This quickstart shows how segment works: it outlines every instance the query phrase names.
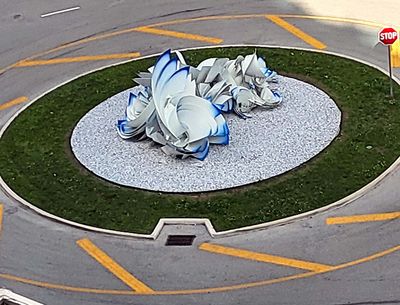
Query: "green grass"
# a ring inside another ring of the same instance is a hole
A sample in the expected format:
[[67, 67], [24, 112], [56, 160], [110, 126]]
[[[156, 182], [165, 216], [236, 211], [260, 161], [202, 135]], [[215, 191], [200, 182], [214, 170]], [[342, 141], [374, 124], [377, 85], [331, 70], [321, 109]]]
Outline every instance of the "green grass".
[[[10, 126], [0, 141], [0, 174], [10, 187], [28, 201], [49, 212], [67, 219], [104, 228], [143, 233], [151, 232], [160, 217], [209, 217], [217, 230], [224, 230], [273, 220], [311, 210], [336, 201], [357, 190], [378, 176], [398, 157], [400, 149], [400, 99], [387, 99], [389, 77], [374, 69], [356, 62], [333, 56], [301, 51], [257, 48], [258, 55], [264, 55], [270, 67], [281, 73], [304, 79], [323, 89], [337, 102], [343, 113], [341, 133], [327, 149], [306, 164], [286, 174], [248, 186], [224, 191], [187, 195], [162, 194], [117, 186], [101, 180], [82, 169], [69, 151], [69, 136], [77, 121], [89, 110], [107, 98], [134, 85], [132, 79], [138, 71], [142, 71], [154, 63], [154, 59], [147, 59], [109, 68], [80, 78], [65, 85], [44, 96], [21, 114]], [[195, 64], [208, 57], [233, 57], [254, 52], [252, 48], [220, 48], [184, 52], [189, 64]], [[396, 83], [395, 90], [396, 96], [400, 96], [400, 88]]]

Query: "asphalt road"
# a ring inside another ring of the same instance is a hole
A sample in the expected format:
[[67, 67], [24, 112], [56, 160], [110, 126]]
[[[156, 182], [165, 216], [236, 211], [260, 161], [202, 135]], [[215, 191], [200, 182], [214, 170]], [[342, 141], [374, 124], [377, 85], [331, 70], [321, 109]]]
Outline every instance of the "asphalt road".
[[[88, 305], [101, 304], [275, 304], [400, 304], [400, 223], [397, 216], [385, 214], [382, 221], [371, 221], [367, 216], [355, 223], [341, 224], [326, 224], [330, 217], [400, 212], [400, 168], [398, 167], [380, 183], [360, 198], [342, 207], [286, 224], [262, 230], [213, 239], [202, 225], [166, 225], [155, 241], [113, 236], [85, 231], [49, 220], [31, 211], [1, 191], [0, 201], [4, 206], [0, 245], [0, 286], [47, 305], [76, 304]], [[377, 35], [383, 14], [387, 14], [389, 26], [400, 19], [395, 10], [395, 1], [381, 1], [374, 14], [370, 10], [375, 7], [373, 1], [367, 1], [362, 7], [349, 0], [342, 11], [330, 1], [323, 6], [315, 1], [167, 1], [149, 0], [144, 2], [91, 0], [57, 1], [38, 0], [1, 3], [0, 30], [0, 105], [6, 105], [0, 112], [0, 127], [25, 103], [12, 106], [9, 102], [23, 96], [32, 100], [56, 86], [88, 71], [125, 60], [126, 53], [139, 52], [143, 55], [158, 53], [167, 48], [183, 48], [215, 44], [216, 39], [221, 39], [220, 44], [257, 44], [315, 49], [315, 45], [293, 35], [280, 26], [267, 19], [263, 15], [276, 15], [326, 45], [326, 50], [352, 56], [383, 68], [387, 66], [386, 48], [377, 44]], [[196, 234], [192, 247], [165, 247], [168, 234]], [[65, 58], [65, 63], [44, 62], [27, 67], [26, 60], [50, 60]], [[44, 14], [78, 6], [76, 10], [41, 18]], [[106, 60], [95, 57], [106, 54], [121, 54], [119, 59]], [[163, 30], [152, 34], [140, 28], [145, 26]], [[331, 15], [348, 18], [341, 20], [322, 18]], [[371, 23], [353, 21], [350, 17], [367, 20]], [[213, 15], [218, 17], [200, 20], [195, 18]], [[395, 68], [395, 75], [400, 76], [400, 70]], [[299, 16], [315, 16], [310, 19]]]

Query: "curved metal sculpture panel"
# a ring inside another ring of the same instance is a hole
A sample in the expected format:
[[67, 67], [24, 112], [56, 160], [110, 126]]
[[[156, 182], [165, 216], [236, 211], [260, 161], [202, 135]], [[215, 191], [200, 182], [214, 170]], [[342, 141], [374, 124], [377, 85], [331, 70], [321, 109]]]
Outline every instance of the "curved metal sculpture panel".
[[124, 119], [118, 121], [117, 126], [118, 132], [123, 139], [141, 140], [148, 138], [162, 145], [162, 150], [169, 155], [185, 158], [191, 156], [203, 161], [208, 153], [210, 144], [229, 144], [229, 129], [222, 113], [233, 111], [243, 118], [250, 118], [249, 112], [256, 106], [271, 108], [281, 104], [282, 98], [278, 92], [270, 88], [270, 83], [276, 82], [276, 73], [267, 68], [265, 61], [255, 54], [244, 56], [238, 56], [234, 61], [227, 58], [211, 58], [201, 62], [196, 68], [187, 65], [181, 53], [177, 51], [175, 57], [171, 57], [171, 51], [167, 50], [158, 59], [155, 65], [146, 72], [140, 72], [139, 77], [133, 80], [140, 85], [134, 87], [130, 95]]

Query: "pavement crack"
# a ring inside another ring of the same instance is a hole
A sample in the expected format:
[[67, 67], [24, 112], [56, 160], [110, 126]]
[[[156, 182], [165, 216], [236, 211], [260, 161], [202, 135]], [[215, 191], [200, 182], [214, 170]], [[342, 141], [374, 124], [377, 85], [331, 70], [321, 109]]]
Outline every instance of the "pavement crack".
[[183, 10], [175, 12], [165, 14], [157, 16], [158, 17], [149, 18], [152, 19], [166, 17], [188, 13], [194, 12], [201, 11], [208, 9], [208, 7], [203, 7], [201, 8], [191, 9]]
[[80, 50], [84, 48], [84, 46], [80, 46], [82, 47], [74, 48], [72, 49], [56, 55], [54, 55], [48, 58], [49, 59], [54, 59], [62, 57], [70, 54]]

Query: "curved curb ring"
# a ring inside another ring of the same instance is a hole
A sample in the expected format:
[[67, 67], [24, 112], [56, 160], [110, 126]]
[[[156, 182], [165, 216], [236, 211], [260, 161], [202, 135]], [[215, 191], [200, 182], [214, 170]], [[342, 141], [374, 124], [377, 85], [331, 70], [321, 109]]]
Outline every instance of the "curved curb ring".
[[[301, 219], [344, 206], [363, 196], [381, 182], [384, 178], [392, 173], [396, 167], [400, 166], [400, 156], [390, 167], [368, 184], [357, 191], [335, 202], [320, 208], [303, 213], [277, 220], [250, 226], [243, 227], [235, 229], [216, 232], [210, 220], [206, 218], [161, 218], [151, 234], [142, 234], [104, 229], [86, 225], [71, 221], [51, 214], [35, 206], [22, 198], [11, 189], [4, 181], [0, 176], [0, 185], [10, 196], [36, 213], [49, 219], [64, 224], [80, 229], [111, 235], [156, 240], [165, 225], [204, 225], [212, 238], [224, 237], [247, 232], [263, 230], [271, 227], [285, 225]], [[299, 50], [332, 55], [352, 60], [370, 66], [387, 75], [389, 74], [383, 69], [373, 64], [353, 57], [337, 53], [304, 48], [287, 47], [263, 45], [223, 45], [217, 47], [244, 47], [277, 48]], [[158, 55], [158, 54], [137, 58], [119, 63], [105, 66], [101, 68], [77, 76], [51, 89], [37, 97], [23, 107], [13, 115], [0, 131], [0, 139], [5, 131], [16, 117], [37, 100], [52, 91], [71, 81], [88, 74], [113, 66]], [[204, 49], [215, 48], [215, 46], [205, 46], [207, 47], [186, 48], [178, 51], [183, 51], [195, 49]], [[393, 76], [393, 80], [400, 85], [400, 79]]]

